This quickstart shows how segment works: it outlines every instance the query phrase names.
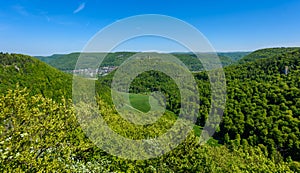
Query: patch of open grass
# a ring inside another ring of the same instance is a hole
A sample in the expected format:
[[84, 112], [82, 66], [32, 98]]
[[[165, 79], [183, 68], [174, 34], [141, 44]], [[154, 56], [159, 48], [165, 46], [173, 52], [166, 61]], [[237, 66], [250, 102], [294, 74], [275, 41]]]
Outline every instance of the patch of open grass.
[[139, 110], [140, 111], [144, 112], [145, 113], [149, 111], [150, 111], [151, 107], [149, 103], [149, 97], [151, 96], [140, 94], [130, 94], [129, 96], [130, 102], [132, 107]]

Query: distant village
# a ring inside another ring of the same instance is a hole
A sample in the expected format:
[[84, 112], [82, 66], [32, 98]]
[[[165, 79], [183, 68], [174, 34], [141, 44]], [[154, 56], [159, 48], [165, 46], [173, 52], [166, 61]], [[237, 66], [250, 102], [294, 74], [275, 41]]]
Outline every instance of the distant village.
[[99, 76], [104, 76], [106, 75], [117, 68], [119, 66], [104, 66], [106, 67], [101, 67], [97, 69], [88, 68], [84, 69], [81, 69], [69, 70], [65, 72], [70, 73], [77, 75], [86, 77], [95, 78]]

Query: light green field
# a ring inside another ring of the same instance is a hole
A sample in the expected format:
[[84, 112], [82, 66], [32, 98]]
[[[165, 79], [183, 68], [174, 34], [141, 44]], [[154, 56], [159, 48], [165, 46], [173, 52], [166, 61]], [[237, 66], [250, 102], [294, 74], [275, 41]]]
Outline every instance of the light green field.
[[[134, 109], [141, 112], [146, 113], [150, 111], [160, 111], [164, 109], [163, 107], [165, 106], [161, 105], [159, 101], [151, 95], [149, 94], [141, 94], [129, 93], [129, 96], [128, 95], [128, 93], [126, 93], [118, 92], [118, 93], [122, 98], [121, 97], [122, 102], [124, 102], [126, 106], [124, 106], [124, 109]], [[129, 97], [129, 103], [126, 98], [127, 98], [128, 97]]]
[[[126, 106], [123, 108], [130, 110], [135, 109], [133, 110], [139, 111], [143, 113], [146, 113], [150, 111], [151, 110], [158, 110], [162, 108], [157, 99], [150, 95], [142, 94], [138, 94], [130, 93], [129, 96], [129, 100], [130, 102], [131, 103]], [[201, 136], [202, 128], [201, 126], [194, 125], [193, 130], [196, 136], [200, 137]], [[167, 110], [165, 111], [168, 112], [168, 116], [166, 117], [165, 115], [164, 118], [166, 118], [171, 119], [176, 121], [177, 117], [174, 113]], [[210, 138], [207, 142], [209, 145], [214, 146], [219, 146], [218, 141], [212, 138]], [[122, 97], [126, 97], [129, 95], [126, 93], [121, 93]]]
[[132, 107], [136, 109], [145, 113], [149, 111], [150, 111], [151, 107], [150, 103], [149, 105], [149, 100], [151, 96], [140, 94], [130, 94], [129, 96], [130, 102]]

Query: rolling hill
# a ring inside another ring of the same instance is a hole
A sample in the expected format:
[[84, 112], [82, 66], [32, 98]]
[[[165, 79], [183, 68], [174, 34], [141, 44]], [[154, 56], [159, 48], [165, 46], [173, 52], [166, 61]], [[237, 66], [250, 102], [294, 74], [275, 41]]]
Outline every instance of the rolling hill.
[[[215, 136], [222, 144], [231, 145], [244, 145], [259, 146], [268, 153], [270, 158], [275, 158], [281, 156], [299, 161], [300, 149], [299, 137], [300, 111], [300, 48], [276, 48], [255, 51], [246, 57], [258, 57], [258, 54], [265, 58], [253, 58], [248, 62], [245, 61], [241, 64], [235, 64], [224, 68], [227, 84], [227, 100], [223, 120]], [[150, 71], [139, 75], [131, 85], [131, 91], [137, 94], [140, 93], [160, 91], [166, 95], [166, 102], [168, 110], [178, 114], [180, 107], [180, 95], [175, 83], [167, 76], [159, 72]], [[200, 113], [197, 124], [202, 128], [210, 108], [210, 85], [206, 72], [198, 72], [193, 74], [197, 80], [200, 94]], [[110, 86], [113, 75], [113, 73], [99, 79], [102, 84]], [[284, 71], [287, 67], [288, 71]]]
[[[84, 68], [93, 68], [96, 62], [97, 62], [104, 57], [105, 53], [71, 53], [69, 54], [55, 54], [51, 56], [37, 56], [37, 58], [60, 70], [69, 71], [74, 69], [77, 62], [79, 56], [86, 59], [85, 64], [80, 67]], [[115, 53], [108, 53], [102, 63], [100, 67], [111, 66], [119, 66], [127, 59], [137, 52], [117, 52]], [[200, 62], [193, 54], [185, 53], [171, 53], [180, 60], [192, 71], [199, 71], [203, 70], [202, 66]], [[230, 53], [220, 53], [219, 56], [223, 66], [227, 66], [235, 63], [239, 59], [248, 54], [248, 52], [232, 52]]]
[[27, 87], [31, 95], [42, 94], [43, 96], [55, 99], [56, 98], [60, 98], [63, 96], [67, 98], [71, 98], [71, 88], [72, 76], [68, 74], [62, 72], [58, 70], [35, 58], [29, 56], [18, 54], [14, 54], [0, 53], [0, 92], [5, 93], [9, 87], [9, 89], [15, 89], [17, 84], [22, 88]]
[[252, 53], [245, 56], [238, 61], [240, 63], [244, 63], [254, 61], [258, 59], [269, 58], [280, 56], [285, 56], [283, 55], [289, 56], [295, 53], [299, 52], [300, 48], [296, 48], [290, 47], [286, 48], [282, 47], [284, 48], [270, 48], [262, 49], [252, 52]]
[[[300, 171], [299, 157], [300, 145], [299, 141], [300, 93], [300, 52], [298, 48], [289, 48], [289, 51], [276, 49], [260, 50], [246, 56], [251, 57], [257, 57], [257, 53], [269, 55], [262, 58], [254, 58], [250, 61], [224, 67], [227, 83], [227, 101], [222, 123], [218, 128], [214, 138], [220, 142], [208, 145], [200, 145], [198, 137], [191, 133], [185, 141], [173, 150], [161, 156], [147, 160], [130, 160], [116, 157], [98, 148], [88, 139], [76, 119], [73, 104], [61, 97], [71, 98], [72, 76], [64, 73], [32, 57], [18, 54], [0, 54], [0, 148], [1, 152], [0, 163], [0, 171], [27, 171], [32, 172], [41, 171], [102, 172], [146, 171], [153, 172], [195, 172], [200, 170], [204, 172], [296, 172]], [[149, 99], [145, 96], [154, 91], [160, 91], [165, 94], [167, 101], [167, 110], [165, 115], [153, 124], [142, 126], [133, 124], [120, 117], [111, 102], [109, 87], [114, 73], [100, 78], [96, 83], [96, 90], [101, 93], [97, 99], [101, 115], [115, 132], [130, 139], [143, 139], [147, 137], [152, 139], [165, 132], [176, 120], [176, 114], [180, 105], [176, 84], [167, 76], [157, 72], [149, 71], [139, 75], [133, 82], [130, 88], [133, 107], [145, 112], [150, 109], [149, 104], [141, 104]], [[197, 81], [200, 94], [200, 111], [195, 131], [198, 136], [210, 109], [210, 85], [206, 72], [198, 72], [193, 74]], [[128, 147], [122, 143], [115, 150], [121, 152], [127, 152]], [[83, 108], [82, 117], [94, 118], [88, 114], [87, 110]], [[151, 151], [156, 152], [156, 143], [151, 143]], [[283, 71], [288, 67], [287, 73]], [[24, 86], [28, 90], [23, 90]], [[121, 141], [113, 141], [117, 143]]]
[[224, 113], [224, 118], [218, 135], [222, 136], [221, 139], [228, 142], [228, 139], [240, 140], [251, 145], [264, 145], [267, 149], [270, 155], [275, 152], [279, 152], [284, 157], [290, 157], [298, 161], [300, 160], [300, 142], [299, 138], [300, 134], [299, 130], [300, 120], [300, 77], [300, 48], [271, 48], [256, 51], [245, 57], [248, 62], [242, 60], [244, 64], [231, 66], [225, 68], [225, 72], [227, 81], [227, 107]]
[[250, 54], [252, 52], [219, 52], [218, 55], [221, 56], [228, 57], [235, 62]]

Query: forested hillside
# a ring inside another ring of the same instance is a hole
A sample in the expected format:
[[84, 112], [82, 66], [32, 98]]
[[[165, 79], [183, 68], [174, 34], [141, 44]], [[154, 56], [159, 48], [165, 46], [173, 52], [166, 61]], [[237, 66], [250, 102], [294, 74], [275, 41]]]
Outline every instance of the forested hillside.
[[245, 56], [239, 60], [239, 63], [243, 63], [247, 62], [254, 61], [257, 59], [268, 58], [285, 55], [288, 56], [292, 55], [291, 54], [299, 52], [299, 50], [300, 48], [295, 48], [289, 47], [287, 48], [270, 48], [262, 49], [255, 51], [252, 53]]
[[222, 52], [218, 53], [218, 57], [219, 56], [229, 57], [231, 60], [236, 61], [240, 60], [241, 59], [247, 55], [248, 55], [252, 52]]
[[298, 161], [300, 160], [300, 134], [299, 130], [300, 124], [300, 48], [284, 48], [280, 49], [276, 48], [274, 49], [261, 50], [247, 56], [250, 57], [265, 57], [242, 65], [225, 68], [227, 83], [227, 95], [228, 97], [223, 121], [218, 136], [225, 143], [231, 143], [230, 139], [235, 139], [236, 142], [242, 145], [258, 145], [264, 147], [268, 150], [270, 156], [276, 157], [274, 152], [276, 151], [286, 158], [291, 158]]
[[35, 58], [29, 56], [18, 54], [14, 54], [0, 53], [0, 92], [3, 93], [7, 92], [8, 89], [14, 89], [18, 85], [23, 88], [26, 87], [29, 89], [31, 95], [41, 94], [45, 97], [52, 98], [55, 100], [59, 100], [63, 96], [67, 98], [71, 98], [71, 88], [72, 76], [64, 73], [40, 61]]
[[[254, 58], [250, 62], [239, 65], [234, 65], [224, 68], [227, 81], [227, 100], [223, 121], [214, 137], [222, 143], [230, 146], [237, 145], [246, 145], [259, 146], [266, 152], [269, 157], [274, 159], [282, 156], [287, 159], [300, 160], [300, 135], [299, 128], [300, 122], [299, 118], [300, 112], [300, 48], [275, 48], [273, 49], [259, 50], [247, 56], [250, 57], [266, 57], [264, 58]], [[178, 113], [180, 106], [180, 95], [175, 83], [163, 73], [151, 71], [138, 76], [133, 82], [131, 86], [131, 91], [135, 93], [159, 91], [165, 93], [167, 100], [167, 109], [176, 113]], [[210, 86], [207, 74], [204, 72], [194, 74], [198, 80], [201, 106], [198, 125], [203, 127], [209, 111], [210, 105]], [[103, 83], [109, 85], [114, 73], [99, 80]]]
[[[76, 62], [80, 56], [85, 59], [85, 66], [80, 66], [83, 68], [89, 68], [94, 67], [95, 62], [98, 63], [100, 59], [104, 58], [103, 62], [101, 63], [101, 67], [110, 66], [119, 66], [127, 59], [137, 52], [117, 52], [115, 53], [108, 53], [107, 55], [104, 53], [74, 53], [63, 55], [56, 54], [51, 56], [37, 56], [37, 58], [60, 70], [67, 71], [75, 69]], [[188, 53], [172, 53], [172, 55], [176, 57], [180, 60], [192, 71], [197, 71], [204, 70], [200, 62], [196, 56], [192, 54]], [[220, 53], [219, 56], [223, 66], [227, 66], [235, 63], [239, 59], [249, 53], [232, 52], [234, 53]], [[165, 54], [160, 54], [163, 56]]]
[[[300, 145], [299, 121], [300, 99], [300, 50], [292, 47], [291, 51], [267, 49], [266, 53], [276, 51], [276, 55], [237, 65], [228, 66], [224, 69], [227, 82], [227, 99], [223, 120], [214, 137], [219, 143], [211, 143], [200, 145], [198, 136], [192, 131], [186, 140], [173, 150], [161, 156], [147, 160], [131, 160], [115, 157], [100, 149], [87, 138], [77, 120], [71, 97], [72, 76], [61, 72], [32, 57], [16, 54], [1, 54], [0, 65], [0, 160], [0, 172], [47, 172], [51, 171], [60, 172], [296, 172], [300, 171], [299, 157]], [[115, 132], [130, 139], [141, 139], [161, 135], [174, 124], [180, 107], [180, 96], [176, 85], [171, 78], [160, 72], [149, 71], [139, 75], [130, 86], [131, 97], [137, 109], [144, 109], [142, 102], [148, 101], [146, 98], [151, 91], [161, 91], [166, 97], [167, 110], [159, 121], [153, 124], [144, 126], [136, 125], [125, 120], [117, 113], [111, 101], [109, 89], [114, 72], [99, 79], [96, 83], [96, 89], [98, 94], [97, 101], [101, 115]], [[198, 84], [200, 99], [200, 108], [197, 125], [202, 128], [209, 112], [211, 95], [210, 86], [206, 72], [198, 72], [193, 74]], [[81, 116], [89, 116], [85, 109], [81, 109]], [[128, 146], [121, 146], [120, 151], [124, 152]], [[157, 148], [153, 145], [153, 152]], [[82, 108], [89, 105], [83, 104]], [[259, 53], [264, 54], [263, 50]]]
[[[199, 145], [199, 139], [192, 134], [181, 144], [169, 153], [159, 157], [147, 160], [139, 160], [135, 161], [112, 156], [96, 147], [84, 134], [81, 128], [76, 120], [75, 113], [69, 101], [62, 99], [61, 105], [48, 98], [44, 98], [40, 95], [29, 97], [26, 90], [18, 88], [15, 90], [9, 90], [6, 95], [0, 95], [0, 127], [1, 131], [0, 136], [0, 149], [1, 153], [0, 162], [0, 170], [3, 172], [36, 172], [40, 171], [45, 172], [53, 171], [58, 172], [144, 172], [235, 172], [275, 172], [290, 172], [299, 170], [299, 166], [298, 162], [284, 162], [281, 158], [274, 160], [267, 158], [266, 152], [258, 147], [243, 146], [233, 149], [229, 149], [224, 146]], [[114, 112], [111, 108], [100, 101], [99, 103], [104, 117], [112, 126], [117, 131], [128, 138], [135, 138], [136, 130], [142, 130], [142, 128], [135, 127], [122, 120]], [[157, 129], [157, 123], [144, 132], [155, 135], [161, 133], [161, 129]], [[163, 121], [163, 126], [170, 125], [168, 121]], [[124, 146], [123, 150], [129, 149]]]

